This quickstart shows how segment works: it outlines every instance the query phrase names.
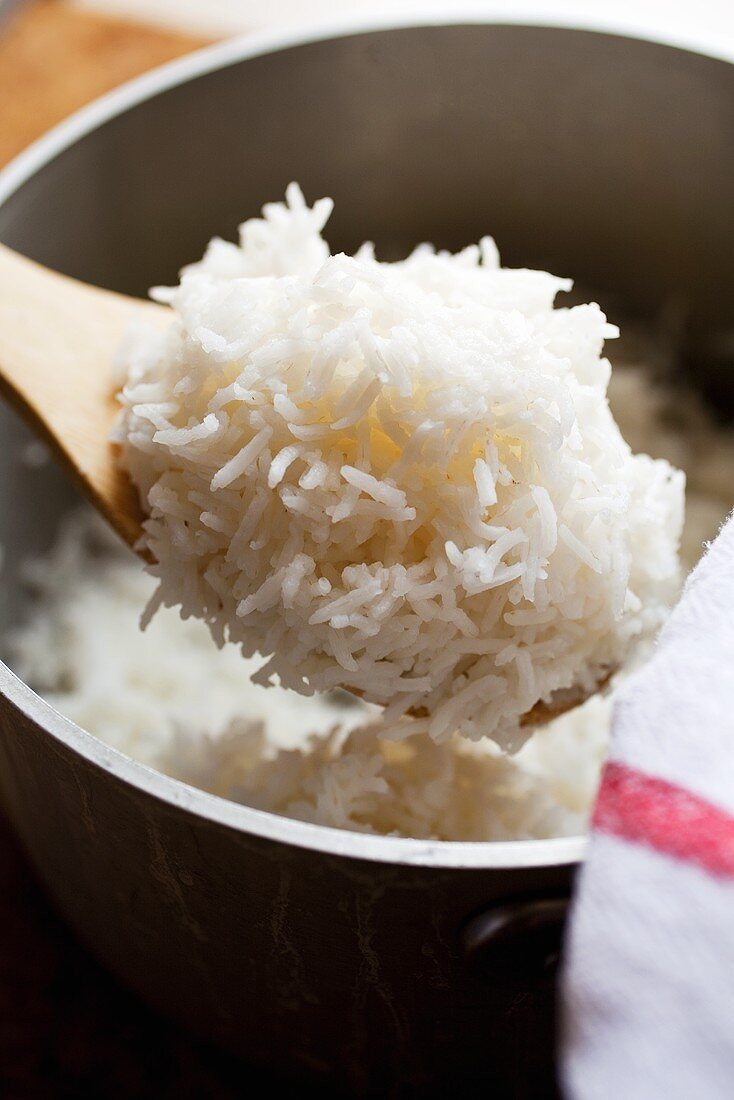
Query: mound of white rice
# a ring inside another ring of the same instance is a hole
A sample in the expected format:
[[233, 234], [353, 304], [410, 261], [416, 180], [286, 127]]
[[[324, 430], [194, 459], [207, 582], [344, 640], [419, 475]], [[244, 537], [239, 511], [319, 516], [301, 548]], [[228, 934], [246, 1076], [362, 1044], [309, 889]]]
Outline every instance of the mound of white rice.
[[575, 685], [587, 692], [627, 658], [634, 644], [658, 630], [677, 587], [684, 478], [667, 463], [631, 453], [607, 407], [608, 361], [600, 356], [604, 339], [617, 334], [596, 305], [554, 310], [555, 294], [571, 285], [544, 272], [502, 269], [490, 238], [453, 256], [423, 245], [402, 263], [379, 263], [366, 244], [355, 257], [331, 254], [320, 234], [332, 206], [325, 198], [309, 209], [293, 184], [286, 205], [274, 204], [242, 227], [239, 247], [215, 239], [201, 262], [185, 269], [179, 287], [154, 296], [173, 305], [178, 317], [165, 335], [134, 334], [121, 354], [124, 412], [119, 434], [125, 460], [150, 515], [144, 529], [159, 584], [147, 617], [162, 603], [205, 620], [218, 644], [234, 640], [246, 655], [269, 658], [257, 674], [308, 694], [342, 685], [386, 707], [386, 726], [403, 735], [401, 716], [410, 709], [428, 712], [410, 728], [440, 741], [458, 732], [471, 738], [492, 737], [503, 749], [516, 750], [526, 736], [519, 723], [535, 704]]

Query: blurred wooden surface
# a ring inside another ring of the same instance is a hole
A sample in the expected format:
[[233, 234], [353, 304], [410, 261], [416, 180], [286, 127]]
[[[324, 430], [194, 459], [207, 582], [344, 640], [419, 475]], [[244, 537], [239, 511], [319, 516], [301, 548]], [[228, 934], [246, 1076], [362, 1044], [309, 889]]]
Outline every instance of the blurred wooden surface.
[[74, 9], [56, 0], [19, 0], [0, 21], [0, 164], [4, 164], [38, 136], [79, 107], [130, 78], [205, 44], [204, 40], [114, 20], [103, 19]]
[[[8, 827], [0, 815], [0, 1100], [48, 1100], [148, 1098], [159, 1100], [233, 1100], [246, 1094], [259, 1096], [275, 1083], [194, 1039], [159, 1017], [118, 985], [75, 939], [47, 902]], [[84, 103], [129, 78], [200, 45], [200, 41], [81, 14], [49, 0], [21, 3], [0, 19], [0, 164], [5, 162], [52, 125]]]

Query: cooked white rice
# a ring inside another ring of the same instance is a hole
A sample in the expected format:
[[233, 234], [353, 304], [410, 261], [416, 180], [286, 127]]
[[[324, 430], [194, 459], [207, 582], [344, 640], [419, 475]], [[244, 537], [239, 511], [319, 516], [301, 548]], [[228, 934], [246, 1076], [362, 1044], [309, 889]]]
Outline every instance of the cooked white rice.
[[13, 667], [60, 711], [112, 746], [165, 773], [219, 795], [272, 812], [340, 828], [450, 840], [517, 839], [579, 833], [583, 827], [605, 743], [606, 699], [590, 699], [575, 720], [542, 733], [551, 750], [546, 761], [531, 744], [510, 759], [488, 742], [478, 745], [457, 736], [438, 745], [421, 735], [396, 743], [381, 737], [380, 710], [343, 693], [307, 698], [281, 688], [265, 689], [248, 680], [253, 667], [233, 646], [217, 651], [204, 625], [195, 619], [183, 623], [173, 610], [162, 610], [142, 636], [138, 627], [139, 609], [155, 585], [95, 514], [86, 509], [70, 516], [52, 553], [29, 567], [25, 578], [35, 593], [34, 613], [4, 644]]
[[[13, 666], [61, 711], [106, 742], [149, 765], [219, 795], [275, 812], [331, 826], [452, 841], [514, 839], [579, 833], [583, 830], [606, 746], [611, 700], [597, 697], [537, 733], [514, 758], [501, 755], [487, 741], [475, 744], [456, 737], [438, 745], [420, 735], [398, 745], [384, 740], [375, 724], [376, 710], [344, 696], [306, 699], [281, 689], [264, 690], [247, 679], [256, 662], [244, 662], [234, 646], [216, 651], [204, 625], [164, 609], [142, 636], [138, 627], [139, 608], [156, 586], [92, 514], [71, 517], [54, 551], [27, 571], [38, 596], [25, 625], [2, 645]], [[652, 361], [658, 343], [642, 336], [625, 356], [633, 365], [614, 371], [610, 388], [612, 407], [625, 437], [686, 469], [688, 477], [684, 561], [690, 568], [734, 502], [734, 435], [713, 429], [690, 392], [679, 398], [651, 385], [641, 363]]]
[[[610, 365], [601, 355], [604, 339], [617, 334], [595, 304], [554, 310], [554, 297], [571, 283], [542, 272], [502, 269], [490, 238], [453, 256], [422, 246], [400, 264], [379, 263], [367, 245], [354, 257], [332, 255], [320, 234], [332, 207], [326, 199], [309, 209], [293, 184], [286, 205], [274, 204], [242, 226], [239, 247], [215, 239], [201, 262], [185, 270], [179, 287], [155, 295], [174, 306], [178, 317], [165, 335], [133, 334], [122, 353], [124, 458], [150, 514], [145, 534], [159, 584], [146, 617], [162, 604], [205, 620], [218, 644], [229, 640], [267, 660], [255, 677], [260, 684], [274, 679], [307, 695], [343, 685], [386, 707], [382, 731], [398, 737], [427, 731], [434, 740], [492, 737], [501, 748], [515, 752], [526, 738], [519, 721], [536, 703], [576, 684], [588, 691], [661, 624], [679, 583], [677, 551], [685, 479], [666, 462], [631, 454], [607, 406]], [[406, 723], [401, 718], [409, 708], [426, 708], [429, 716]]]

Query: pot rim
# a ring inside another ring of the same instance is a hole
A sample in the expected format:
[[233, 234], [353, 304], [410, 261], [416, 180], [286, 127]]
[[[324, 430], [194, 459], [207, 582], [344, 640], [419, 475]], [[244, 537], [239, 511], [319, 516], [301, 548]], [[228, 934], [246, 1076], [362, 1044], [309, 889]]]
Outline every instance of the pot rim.
[[[160, 773], [111, 747], [55, 710], [0, 661], [0, 693], [30, 720], [93, 765], [141, 793], [219, 825], [281, 843], [352, 859], [437, 868], [505, 869], [577, 864], [584, 856], [588, 839], [578, 836], [533, 840], [464, 842], [423, 840], [360, 833], [307, 823], [245, 806], [206, 792]], [[385, 30], [433, 26], [482, 25], [548, 27], [640, 39], [734, 62], [734, 47], [701, 28], [684, 37], [669, 29], [655, 29], [629, 12], [627, 20], [598, 13], [581, 13], [572, 5], [541, 17], [535, 4], [516, 0], [512, 3], [494, 3], [491, 11], [350, 17], [240, 37], [200, 49], [131, 80], [70, 115], [23, 151], [0, 172], [0, 205], [59, 154], [110, 119], [172, 87], [248, 59], [313, 42]]]

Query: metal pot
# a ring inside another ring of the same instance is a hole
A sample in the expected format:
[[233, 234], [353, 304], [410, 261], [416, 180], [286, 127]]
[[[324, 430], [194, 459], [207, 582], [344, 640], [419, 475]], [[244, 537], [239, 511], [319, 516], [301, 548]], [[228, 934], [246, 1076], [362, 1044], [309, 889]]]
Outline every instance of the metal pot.
[[[384, 256], [403, 252], [420, 239], [455, 248], [492, 231], [508, 264], [539, 265], [599, 287], [630, 309], [649, 314], [673, 300], [692, 347], [714, 347], [733, 296], [734, 70], [726, 61], [642, 40], [558, 27], [476, 24], [407, 26], [226, 44], [171, 65], [107, 97], [59, 127], [0, 175], [0, 239], [52, 267], [117, 290], [141, 294], [153, 283], [171, 280], [215, 232], [224, 235], [297, 178], [310, 198], [330, 193], [337, 202], [329, 240], [347, 251], [372, 238]], [[104, 746], [57, 713], [0, 665], [0, 787], [5, 807], [41, 879], [72, 926], [111, 970], [160, 1009], [249, 1059], [361, 1093], [430, 1093], [480, 1080], [496, 1095], [541, 1097], [552, 1092], [552, 980], [549, 960], [583, 838], [509, 843], [446, 844], [359, 835], [299, 823], [229, 803], [154, 773]], [[30, 470], [19, 459], [29, 435], [8, 410], [0, 409], [0, 540], [6, 555], [0, 582], [0, 622], [11, 622], [22, 612], [18, 567], [48, 546], [74, 494], [56, 469]]]

